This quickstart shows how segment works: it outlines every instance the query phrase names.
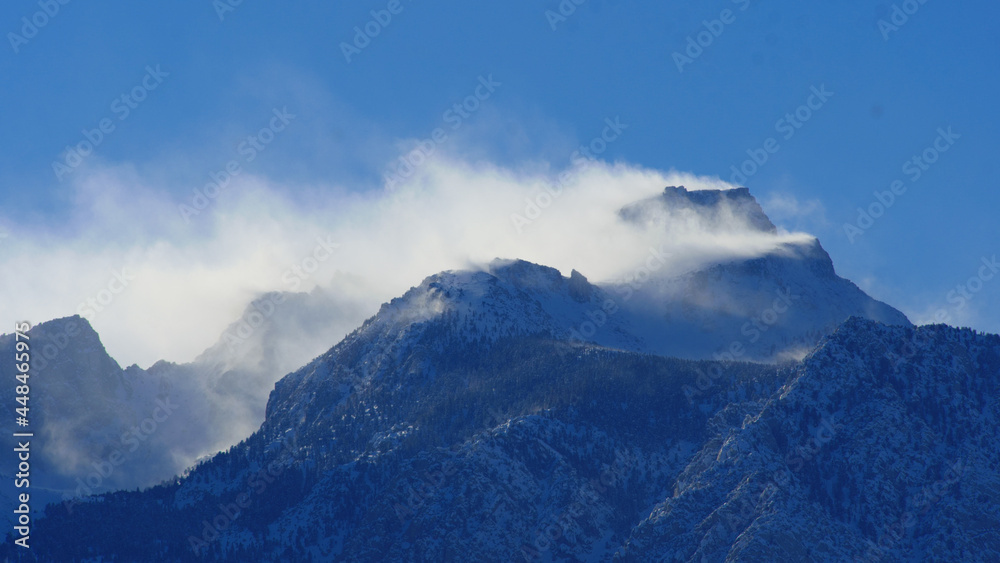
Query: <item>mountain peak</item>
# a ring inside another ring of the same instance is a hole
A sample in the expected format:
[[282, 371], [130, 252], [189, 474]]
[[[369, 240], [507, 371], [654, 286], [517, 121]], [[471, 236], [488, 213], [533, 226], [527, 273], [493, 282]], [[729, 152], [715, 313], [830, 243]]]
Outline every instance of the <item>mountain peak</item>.
[[55, 319], [34, 325], [29, 333], [36, 339], [35, 369], [43, 369], [51, 362], [65, 362], [69, 356], [87, 356], [110, 371], [117, 371], [120, 367], [107, 354], [99, 335], [85, 318], [78, 315]]
[[496, 277], [509, 282], [518, 287], [525, 289], [555, 289], [562, 281], [561, 273], [557, 269], [547, 266], [535, 264], [521, 259], [505, 259], [497, 258], [490, 263], [488, 269], [489, 273]]
[[714, 228], [719, 230], [744, 227], [764, 233], [776, 233], [777, 229], [767, 216], [748, 188], [742, 187], [724, 190], [711, 189], [690, 191], [683, 186], [667, 186], [661, 195], [645, 199], [622, 208], [620, 215], [624, 220], [641, 224], [669, 225], [670, 223], [689, 218], [693, 215], [699, 217]]
[[71, 333], [70, 336], [75, 336], [78, 334], [88, 339], [99, 339], [98, 333], [93, 328], [87, 320], [79, 315], [74, 315], [70, 316], [54, 319], [35, 325], [32, 330], [40, 330], [47, 333]]

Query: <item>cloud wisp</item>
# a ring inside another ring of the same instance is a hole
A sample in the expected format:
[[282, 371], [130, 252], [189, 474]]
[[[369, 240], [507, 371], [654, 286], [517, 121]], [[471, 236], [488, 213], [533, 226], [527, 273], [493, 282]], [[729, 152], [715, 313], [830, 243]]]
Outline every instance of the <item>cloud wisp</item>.
[[[538, 162], [518, 169], [436, 155], [404, 183], [391, 190], [356, 192], [334, 185], [291, 186], [252, 174], [237, 175], [207, 211], [192, 219], [177, 210], [188, 201], [147, 183], [131, 166], [104, 166], [81, 169], [73, 180], [76, 213], [67, 225], [25, 233], [0, 256], [6, 268], [29, 262], [32, 266], [2, 280], [4, 294], [19, 296], [0, 305], [0, 316], [9, 320], [25, 318], [36, 322], [78, 313], [92, 322], [111, 354], [123, 364], [149, 365], [159, 359], [188, 362], [213, 343], [254, 297], [268, 291], [308, 291], [319, 285], [373, 315], [379, 305], [440, 270], [476, 267], [497, 257], [519, 258], [555, 267], [567, 274], [573, 267], [595, 281], [614, 280], [644, 258], [650, 246], [665, 247], [673, 257], [666, 270], [678, 274], [719, 258], [757, 255], [807, 235], [782, 233], [772, 235], [714, 225], [690, 216], [646, 229], [621, 221], [617, 210], [630, 203], [659, 194], [667, 185], [684, 185], [690, 190], [728, 188], [722, 180], [673, 171], [664, 172], [623, 164], [584, 160], [557, 174]], [[518, 230], [513, 219], [555, 186], [560, 190], [526, 227]]]

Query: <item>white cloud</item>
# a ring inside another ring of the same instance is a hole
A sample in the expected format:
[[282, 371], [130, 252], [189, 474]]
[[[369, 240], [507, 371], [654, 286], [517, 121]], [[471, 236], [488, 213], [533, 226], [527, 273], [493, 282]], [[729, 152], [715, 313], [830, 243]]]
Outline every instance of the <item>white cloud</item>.
[[[74, 314], [87, 299], [96, 299], [103, 309], [91, 319], [113, 357], [125, 365], [135, 362], [145, 367], [156, 360], [189, 361], [213, 342], [256, 293], [294, 289], [287, 283], [292, 266], [306, 267], [320, 237], [341, 244], [296, 290], [327, 284], [339, 272], [362, 278], [365, 283], [339, 287], [375, 312], [378, 304], [404, 292], [426, 276], [445, 269], [465, 268], [500, 257], [523, 259], [556, 267], [566, 274], [574, 267], [595, 281], [615, 279], [644, 257], [651, 246], [666, 245], [675, 258], [671, 266], [677, 273], [719, 256], [752, 255], [766, 251], [782, 240], [801, 239], [803, 235], [776, 237], [750, 233], [720, 233], [696, 221], [653, 232], [622, 223], [616, 213], [625, 204], [659, 194], [666, 185], [684, 185], [690, 190], [732, 187], [721, 180], [677, 172], [665, 173], [622, 164], [591, 163], [573, 168], [566, 188], [520, 234], [510, 219], [558, 179], [544, 164], [534, 163], [519, 169], [456, 161], [437, 155], [417, 170], [408, 182], [392, 192], [353, 193], [340, 186], [289, 186], [247, 174], [240, 175], [189, 223], [182, 218], [177, 204], [163, 189], [151, 187], [129, 166], [105, 166], [75, 172], [76, 214], [67, 226], [25, 232], [0, 255], [1, 266], [18, 274], [4, 277], [0, 290], [11, 298], [0, 304], [0, 319], [41, 321]], [[124, 289], [112, 279], [124, 268], [134, 276]], [[106, 307], [99, 301], [113, 295]]]
[[808, 227], [823, 227], [829, 223], [825, 215], [825, 209], [821, 201], [814, 199], [801, 201], [793, 194], [785, 192], [770, 192], [763, 197], [760, 203], [771, 220], [776, 224], [788, 228], [813, 230]]

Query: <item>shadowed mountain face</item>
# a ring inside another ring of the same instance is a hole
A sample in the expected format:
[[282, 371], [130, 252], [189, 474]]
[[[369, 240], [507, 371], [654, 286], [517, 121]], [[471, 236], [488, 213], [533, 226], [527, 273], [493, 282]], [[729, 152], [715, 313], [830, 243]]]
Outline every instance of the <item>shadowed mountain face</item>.
[[996, 506], [998, 452], [991, 444], [999, 408], [1000, 338], [947, 327], [888, 327], [858, 318], [845, 323], [803, 362], [782, 368], [738, 363], [692, 362], [566, 343], [541, 334], [519, 335], [515, 326], [497, 327], [505, 336], [469, 340], [460, 317], [409, 318], [397, 301], [322, 357], [283, 379], [271, 395], [266, 423], [250, 439], [194, 469], [187, 478], [140, 493], [120, 493], [77, 506], [72, 516], [56, 508], [38, 523], [38, 535], [63, 538], [38, 550], [45, 560], [66, 560], [94, 553], [143, 560], [315, 560], [319, 561], [448, 560], [471, 556], [478, 560], [668, 560], [801, 561], [804, 553], [829, 562], [876, 554], [891, 561], [930, 552], [944, 560], [969, 560], [973, 553], [1000, 553]]
[[668, 186], [660, 196], [646, 199], [624, 207], [619, 213], [622, 219], [632, 224], [668, 227], [671, 223], [698, 222], [710, 225], [715, 232], [740, 231], [748, 230], [774, 234], [778, 231], [746, 187], [729, 190], [704, 190], [688, 191], [684, 186]]
[[[715, 264], [676, 276], [659, 274], [655, 258], [637, 270], [631, 279], [605, 286], [606, 291], [617, 296], [637, 335], [644, 339], [644, 351], [676, 357], [776, 361], [802, 358], [824, 337], [852, 315], [888, 324], [910, 326], [909, 320], [901, 312], [868, 296], [853, 283], [836, 275], [831, 258], [815, 238], [801, 242], [784, 242], [758, 256], [724, 259]], [[774, 234], [777, 230], [747, 189], [688, 191], [681, 187], [667, 187], [661, 196], [638, 202], [621, 210], [624, 221], [672, 233], [674, 223], [695, 221], [715, 232]]]
[[[356, 304], [341, 302], [331, 293], [317, 290], [311, 293], [269, 293], [250, 304], [242, 317], [227, 328], [219, 342], [190, 364], [178, 364], [162, 361], [145, 370], [134, 365], [123, 369], [107, 353], [97, 333], [79, 315], [38, 324], [28, 333], [32, 350], [31, 421], [38, 450], [34, 461], [37, 472], [32, 482], [36, 507], [56, 501], [71, 509], [83, 496], [152, 485], [181, 474], [200, 457], [212, 455], [250, 435], [261, 424], [268, 395], [278, 377], [321, 353], [353, 323], [364, 314]], [[15, 495], [11, 467], [2, 471], [7, 476], [0, 487], [0, 506], [13, 508]], [[0, 389], [1, 409], [10, 420], [14, 420], [14, 387]], [[13, 334], [0, 336], [0, 349], [13, 353]], [[0, 375], [14, 381], [13, 363], [1, 362]], [[6, 437], [2, 444], [14, 448], [13, 437]]]
[[[156, 467], [171, 464], [171, 452], [163, 438], [174, 431], [181, 416], [176, 414], [178, 397], [173, 394], [168, 381], [145, 373], [137, 368], [122, 369], [105, 351], [96, 332], [81, 317], [69, 317], [40, 324], [28, 332], [31, 362], [29, 431], [34, 432], [32, 456], [32, 496], [39, 508], [43, 502], [58, 502], [66, 495], [105, 492], [165, 478], [156, 474]], [[15, 418], [14, 386], [5, 387], [0, 390], [0, 410], [9, 421]], [[5, 505], [12, 502], [17, 491], [13, 486], [14, 466], [5, 467], [2, 491]], [[13, 359], [15, 339], [12, 334], [0, 337], [0, 348]], [[14, 382], [13, 363], [1, 362], [0, 376]], [[15, 447], [15, 438], [8, 435], [2, 439], [5, 446]]]
[[995, 505], [1000, 480], [994, 470], [1000, 451], [991, 441], [1000, 413], [996, 394], [1000, 380], [1000, 338], [938, 325], [916, 329], [883, 326], [853, 318], [795, 370], [782, 389], [758, 410], [708, 440], [677, 480], [672, 495], [656, 506], [632, 532], [621, 553], [623, 560], [645, 560], [655, 553], [673, 555], [677, 560], [780, 561], [905, 560], [989, 561], [1000, 556], [1000, 516]]
[[816, 240], [805, 244], [787, 244], [764, 256], [728, 262], [675, 277], [650, 279], [642, 284], [618, 284], [608, 288], [611, 292], [631, 297], [624, 306], [639, 334], [649, 343], [648, 352], [677, 357], [776, 361], [801, 358], [848, 317], [857, 316], [892, 325], [911, 326], [909, 320], [900, 311], [870, 297], [853, 283], [836, 275], [831, 259]]

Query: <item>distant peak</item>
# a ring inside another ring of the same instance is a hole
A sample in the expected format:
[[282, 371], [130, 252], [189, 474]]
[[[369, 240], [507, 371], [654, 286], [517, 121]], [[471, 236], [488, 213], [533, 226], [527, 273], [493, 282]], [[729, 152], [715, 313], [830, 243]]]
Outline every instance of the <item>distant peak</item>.
[[520, 287], [550, 287], [560, 283], [562, 277], [560, 272], [554, 268], [536, 264], [521, 259], [502, 259], [498, 258], [489, 263], [489, 273], [498, 278], [502, 279]]
[[748, 227], [761, 232], [776, 233], [777, 229], [767, 216], [748, 188], [689, 190], [682, 186], [666, 186], [661, 195], [636, 202], [623, 208], [620, 213], [623, 219], [633, 222], [656, 222], [666, 220], [672, 212], [694, 212], [708, 221], [720, 223], [732, 223], [734, 219], [743, 221]]
[[51, 320], [35, 325], [32, 330], [37, 330], [46, 335], [63, 334], [73, 337], [81, 335], [88, 339], [100, 339], [97, 333], [86, 319], [78, 315], [71, 315], [73, 316], [59, 318]]
[[668, 186], [664, 188], [663, 197], [682, 197], [696, 203], [711, 205], [722, 199], [745, 199], [756, 201], [747, 187], [737, 187], [729, 189], [716, 189], [688, 190], [684, 185], [680, 186]]

